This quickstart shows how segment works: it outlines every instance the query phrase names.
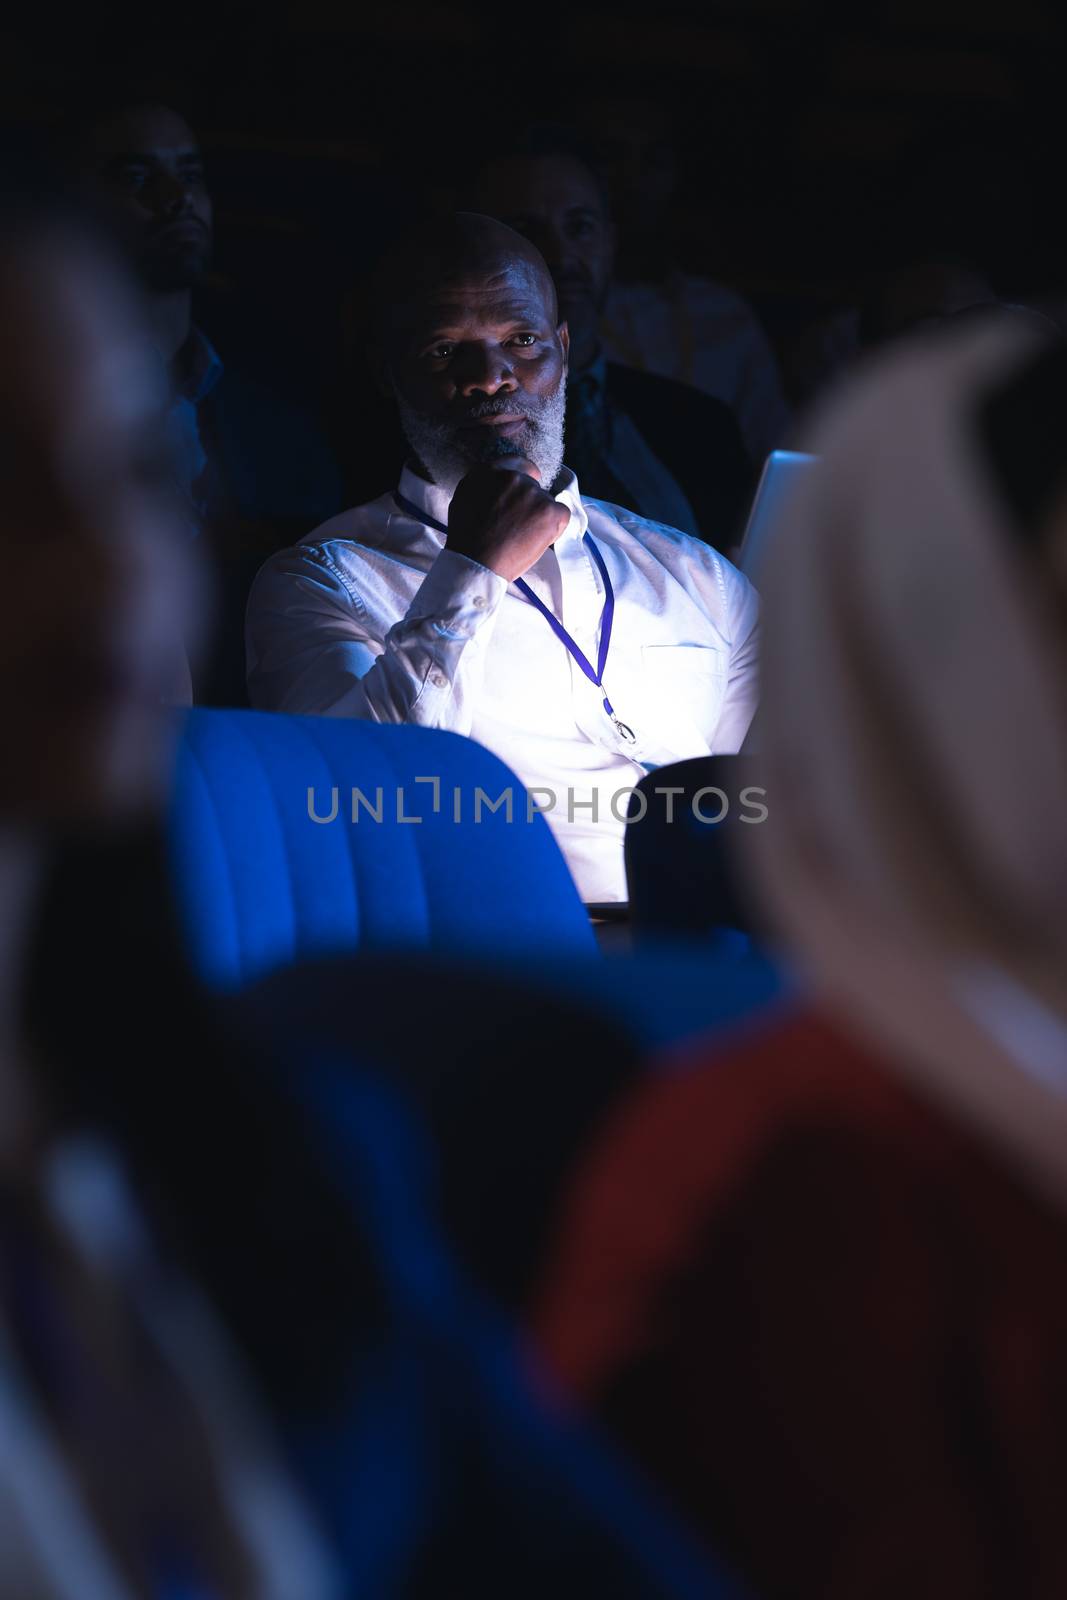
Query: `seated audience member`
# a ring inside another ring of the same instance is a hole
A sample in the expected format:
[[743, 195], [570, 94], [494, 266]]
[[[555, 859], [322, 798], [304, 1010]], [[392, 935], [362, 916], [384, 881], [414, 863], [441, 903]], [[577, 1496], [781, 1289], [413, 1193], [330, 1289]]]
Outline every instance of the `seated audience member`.
[[562, 465], [568, 332], [558, 316], [552, 279], [539, 252], [512, 229], [481, 215], [460, 213], [414, 232], [394, 253], [381, 277], [380, 350], [384, 380], [396, 397], [411, 453], [397, 491], [334, 519], [265, 566], [253, 586], [248, 615], [249, 693], [256, 707], [421, 724], [474, 736], [513, 767], [552, 826], [587, 903], [625, 900], [622, 842], [626, 796], [644, 770], [686, 755], [739, 748], [756, 702], [757, 599], [749, 583], [710, 547], [616, 507], [584, 501], [574, 474]]
[[757, 466], [785, 439], [789, 418], [776, 358], [763, 328], [749, 304], [734, 289], [679, 267], [676, 217], [684, 201], [677, 129], [665, 107], [638, 94], [610, 93], [583, 97], [585, 118], [598, 169], [604, 174], [621, 237], [617, 268], [603, 311], [602, 338], [608, 359], [696, 387], [727, 404], [739, 422], [748, 453]]
[[3, 1593], [12, 1597], [207, 1600], [396, 1600], [452, 1594], [540, 1596], [558, 1586], [631, 1597], [724, 1596], [728, 1590], [598, 1450], [539, 1413], [525, 1394], [508, 1336], [467, 1296], [421, 1212], [412, 1140], [381, 1085], [303, 1054], [289, 1065], [227, 1033], [184, 969], [165, 910], [157, 832], [175, 728], [161, 701], [171, 673], [170, 629], [198, 610], [193, 558], [164, 452], [166, 394], [122, 273], [89, 228], [23, 174], [5, 175], [0, 223], [0, 404], [4, 425], [3, 588], [0, 592], [0, 705], [7, 755], [0, 769], [0, 1501]]
[[949, 254], [935, 252], [916, 255], [868, 275], [854, 305], [837, 309], [807, 327], [794, 344], [787, 360], [795, 401], [802, 412], [817, 400], [824, 403], [831, 388], [846, 380], [857, 363], [888, 344], [933, 333], [960, 318], [1008, 317], [1021, 325], [1028, 322], [1037, 334], [1062, 337], [1062, 330], [1050, 316], [1030, 306], [1000, 300], [986, 274], [977, 267]]
[[805, 1009], [641, 1085], [595, 1142], [560, 1220], [557, 1259], [541, 1297], [540, 1338], [553, 1365], [762, 1595], [851, 1600], [1067, 1593], [1067, 1545], [1059, 1487], [1067, 1470], [1062, 1351], [1067, 1335], [1067, 657], [1063, 423], [1067, 354], [1008, 321], [954, 330], [850, 384], [809, 439], [822, 461], [783, 527], [766, 575], [767, 641], [762, 683], [768, 820], [749, 835], [754, 892], [768, 926], [811, 986]]
[[221, 575], [221, 620], [217, 636], [223, 653], [211, 666], [197, 698], [244, 698], [243, 669], [238, 650], [248, 584], [265, 556], [343, 503], [340, 472], [313, 420], [289, 398], [227, 365], [194, 319], [193, 294], [207, 272], [213, 244], [213, 215], [202, 151], [184, 118], [164, 105], [119, 102], [98, 107], [66, 130], [65, 152], [124, 245], [146, 294], [153, 342], [168, 371], [171, 390], [170, 423], [174, 459], [191, 531], [206, 527]]
[[725, 404], [688, 385], [605, 360], [599, 325], [611, 283], [615, 236], [604, 189], [583, 157], [547, 130], [511, 153], [495, 156], [474, 183], [475, 208], [511, 225], [539, 248], [552, 274], [561, 318], [567, 322], [570, 340], [564, 459], [579, 478], [585, 494], [626, 507], [645, 518], [678, 528], [724, 551], [737, 541], [754, 487], [753, 470], [734, 415]]
[[803, 418], [816, 402], [825, 402], [831, 390], [847, 378], [856, 364], [872, 351], [891, 341], [932, 331], [954, 317], [998, 307], [1000, 303], [986, 275], [971, 265], [937, 251], [910, 257], [867, 273], [858, 285], [853, 303], [840, 305], [819, 315], [800, 330], [784, 353], [784, 364], [792, 399], [803, 428]]
[[811, 410], [815, 404], [824, 402], [833, 387], [853, 368], [860, 356], [860, 310], [857, 296], [850, 293], [828, 304], [800, 323], [784, 338], [781, 353], [783, 379], [793, 410], [791, 429], [783, 443], [788, 449], [803, 435]]
[[902, 337], [935, 329], [954, 317], [999, 306], [1001, 302], [985, 274], [969, 263], [936, 254], [900, 263], [874, 275], [868, 283], [859, 311], [858, 336], [861, 348], [869, 349]]

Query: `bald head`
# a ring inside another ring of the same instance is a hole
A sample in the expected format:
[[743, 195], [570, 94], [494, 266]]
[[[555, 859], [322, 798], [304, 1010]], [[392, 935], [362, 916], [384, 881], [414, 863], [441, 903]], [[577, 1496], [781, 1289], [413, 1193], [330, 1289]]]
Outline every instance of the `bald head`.
[[421, 469], [436, 482], [453, 487], [471, 465], [509, 454], [524, 455], [535, 462], [546, 485], [557, 478], [562, 458], [562, 422], [568, 346], [567, 326], [559, 323], [553, 279], [538, 249], [510, 227], [478, 213], [458, 212], [415, 229], [390, 253], [379, 276], [377, 335], [380, 365], [386, 388], [397, 397], [405, 430]]
[[389, 323], [403, 322], [412, 309], [464, 290], [482, 291], [504, 280], [525, 281], [532, 290], [548, 297], [552, 322], [558, 320], [554, 285], [547, 264], [536, 246], [514, 229], [489, 216], [461, 210], [419, 225], [403, 236], [386, 255], [378, 275], [377, 304]]

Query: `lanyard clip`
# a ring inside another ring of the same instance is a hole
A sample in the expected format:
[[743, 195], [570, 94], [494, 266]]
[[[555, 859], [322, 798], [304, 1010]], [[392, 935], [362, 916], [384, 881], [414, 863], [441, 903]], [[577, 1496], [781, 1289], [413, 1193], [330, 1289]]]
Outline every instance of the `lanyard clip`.
[[613, 724], [620, 738], [625, 742], [632, 744], [636, 743], [636, 737], [632, 729], [619, 718], [614, 709], [609, 698], [605, 695], [603, 701], [603, 707]]

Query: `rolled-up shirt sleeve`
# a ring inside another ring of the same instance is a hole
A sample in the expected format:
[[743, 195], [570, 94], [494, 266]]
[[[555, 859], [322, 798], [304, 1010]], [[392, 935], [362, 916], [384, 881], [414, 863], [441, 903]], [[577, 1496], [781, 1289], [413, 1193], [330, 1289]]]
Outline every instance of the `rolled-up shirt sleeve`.
[[412, 723], [468, 734], [483, 679], [485, 647], [507, 585], [506, 580], [474, 561], [446, 549], [437, 556], [403, 618], [379, 638], [357, 589], [331, 558], [328, 545], [287, 550], [272, 558], [257, 576], [248, 601], [246, 634], [249, 698], [254, 707], [292, 713], [346, 716], [387, 723]]

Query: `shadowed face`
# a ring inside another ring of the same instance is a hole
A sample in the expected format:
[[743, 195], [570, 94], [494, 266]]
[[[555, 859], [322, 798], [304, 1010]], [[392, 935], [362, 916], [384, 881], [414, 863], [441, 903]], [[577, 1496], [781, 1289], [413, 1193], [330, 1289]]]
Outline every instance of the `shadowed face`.
[[537, 466], [546, 489], [560, 474], [568, 339], [566, 325], [558, 323], [552, 282], [544, 263], [523, 240], [481, 217], [461, 224], [428, 274], [413, 271], [388, 321], [384, 353], [387, 382], [398, 401], [406, 436], [427, 476], [451, 492], [470, 466], [510, 455], [525, 456]]
[[595, 355], [599, 323], [609, 289], [616, 238], [602, 193], [593, 175], [580, 161], [561, 155], [510, 158], [491, 164], [481, 176], [478, 201], [489, 214], [500, 219], [528, 239], [543, 256], [552, 275], [560, 311], [570, 330], [576, 368], [586, 365]]
[[180, 644], [198, 597], [193, 557], [172, 500], [170, 463], [164, 447], [164, 389], [161, 368], [148, 349], [127, 288], [110, 261], [74, 232], [43, 226], [5, 249], [0, 267], [0, 334], [6, 356], [0, 374], [0, 431], [3, 477], [0, 542], [4, 579], [0, 592], [0, 720], [6, 755], [0, 766], [0, 820], [34, 825], [111, 821], [154, 805], [164, 779], [173, 717], [165, 706], [184, 665]]
[[192, 132], [182, 118], [165, 107], [131, 107], [89, 131], [82, 154], [91, 187], [112, 218], [142, 280], [149, 289], [162, 292], [192, 288], [205, 272], [212, 249], [212, 204], [205, 185], [203, 158]]

